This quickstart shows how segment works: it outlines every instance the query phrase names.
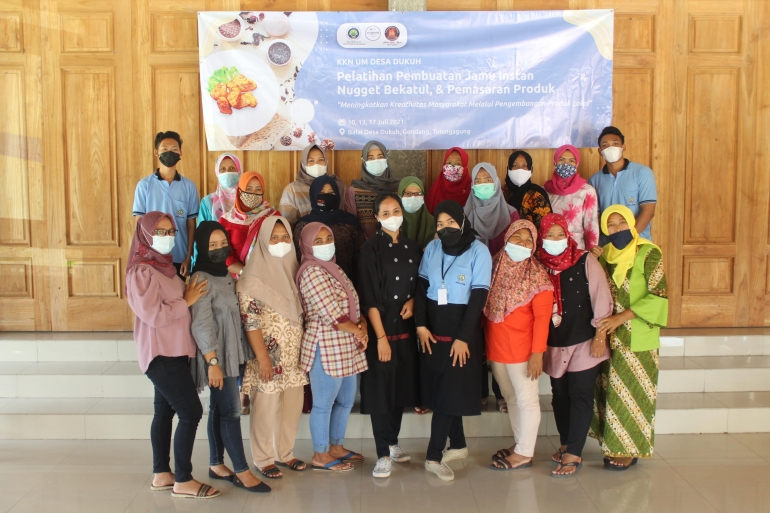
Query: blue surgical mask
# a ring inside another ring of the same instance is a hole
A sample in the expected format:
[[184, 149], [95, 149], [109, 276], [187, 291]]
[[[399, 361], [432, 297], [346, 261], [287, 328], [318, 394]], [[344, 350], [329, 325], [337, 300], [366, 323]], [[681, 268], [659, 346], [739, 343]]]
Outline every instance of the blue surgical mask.
[[486, 183], [482, 184], [473, 185], [472, 188], [473, 192], [476, 197], [481, 200], [489, 200], [494, 196], [496, 187], [494, 183]]
[[562, 178], [565, 179], [572, 177], [577, 171], [577, 166], [565, 163], [560, 163], [556, 165], [555, 170], [556, 174]]
[[409, 213], [414, 213], [418, 211], [423, 207], [424, 203], [424, 196], [414, 196], [412, 197], [402, 197], [402, 203], [405, 211]]
[[366, 161], [365, 164], [367, 172], [375, 177], [380, 176], [384, 173], [388, 166], [387, 159], [377, 159], [375, 160]]
[[508, 242], [505, 247], [505, 250], [509, 257], [515, 262], [521, 262], [529, 258], [532, 254], [532, 250], [523, 246], [521, 246]]
[[334, 257], [335, 253], [335, 246], [336, 245], [333, 243], [315, 246], [312, 247], [314, 256], [319, 259], [325, 261], [330, 261]]
[[239, 173], [235, 172], [227, 172], [225, 173], [220, 173], [217, 178], [219, 183], [223, 188], [230, 189], [235, 188], [237, 185], [240, 177]]
[[544, 239], [542, 242], [544, 251], [553, 256], [557, 256], [562, 254], [566, 250], [568, 246], [568, 239], [565, 239], [559, 240], [552, 240]]

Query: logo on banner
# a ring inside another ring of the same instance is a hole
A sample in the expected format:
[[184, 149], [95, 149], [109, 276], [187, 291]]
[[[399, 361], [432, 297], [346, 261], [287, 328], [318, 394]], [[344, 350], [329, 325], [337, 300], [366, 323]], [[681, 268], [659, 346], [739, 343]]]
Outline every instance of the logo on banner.
[[395, 26], [389, 26], [385, 31], [385, 37], [390, 41], [395, 41], [399, 38], [400, 34], [400, 33], [399, 29]]
[[360, 35], [360, 33], [359, 29], [355, 27], [351, 27], [347, 32], [347, 35], [349, 39], [354, 40], [358, 39]]
[[367, 38], [368, 39], [372, 41], [379, 39], [381, 33], [380, 29], [376, 26], [370, 26], [366, 28], [365, 34]]

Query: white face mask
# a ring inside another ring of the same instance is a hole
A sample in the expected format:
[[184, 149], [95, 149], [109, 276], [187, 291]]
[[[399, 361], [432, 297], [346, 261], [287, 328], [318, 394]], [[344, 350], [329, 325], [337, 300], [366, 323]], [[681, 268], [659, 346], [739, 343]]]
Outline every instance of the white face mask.
[[290, 252], [292, 248], [291, 244], [283, 242], [280, 242], [275, 244], [271, 244], [268, 246], [268, 250], [271, 255], [275, 257], [280, 258], [284, 256]]
[[553, 256], [557, 256], [562, 254], [566, 250], [568, 246], [568, 239], [564, 239], [560, 240], [553, 240], [543, 239], [543, 250]]
[[515, 262], [520, 262], [525, 260], [532, 255], [532, 250], [523, 246], [521, 246], [508, 242], [505, 247], [505, 250], [509, 257]]
[[608, 163], [613, 163], [617, 162], [621, 158], [623, 150], [621, 147], [615, 146], [610, 146], [601, 151], [602, 155]]
[[392, 232], [398, 231], [401, 226], [403, 222], [403, 216], [392, 216], [387, 219], [383, 220], [377, 219], [380, 223], [382, 227]]
[[421, 209], [424, 204], [424, 196], [414, 196], [412, 197], [402, 197], [402, 203], [405, 210], [409, 213], [414, 213]]
[[315, 164], [317, 165], [306, 166], [306, 172], [311, 176], [316, 178], [327, 174], [327, 166], [325, 165]]
[[532, 177], [532, 171], [525, 169], [512, 169], [508, 171], [508, 176], [515, 185], [520, 186], [527, 182]]
[[374, 176], [381, 176], [384, 172], [388, 166], [387, 159], [377, 159], [364, 162], [368, 173]]
[[313, 253], [315, 257], [321, 260], [326, 261], [330, 261], [334, 257], [335, 251], [335, 244], [333, 243], [323, 245], [313, 246]]
[[166, 236], [161, 236], [153, 235], [153, 242], [151, 247], [156, 251], [161, 254], [165, 255], [170, 253], [174, 247], [175, 243], [175, 237], [170, 235]]

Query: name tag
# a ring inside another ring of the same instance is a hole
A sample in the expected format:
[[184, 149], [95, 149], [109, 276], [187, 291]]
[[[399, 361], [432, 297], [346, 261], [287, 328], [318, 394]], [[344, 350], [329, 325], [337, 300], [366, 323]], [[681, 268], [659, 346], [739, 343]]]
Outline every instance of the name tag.
[[440, 288], [442, 289], [438, 289], [438, 305], [447, 305], [448, 303], [448, 289], [444, 288]]

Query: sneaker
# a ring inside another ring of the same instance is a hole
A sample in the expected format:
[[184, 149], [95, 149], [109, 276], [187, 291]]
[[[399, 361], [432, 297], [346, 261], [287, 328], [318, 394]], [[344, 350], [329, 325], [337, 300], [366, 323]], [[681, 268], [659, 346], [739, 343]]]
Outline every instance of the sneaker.
[[390, 459], [395, 462], [400, 463], [408, 462], [411, 460], [411, 456], [404, 452], [402, 448], [398, 445], [394, 445], [389, 447], [390, 451]]
[[426, 460], [425, 463], [425, 468], [426, 470], [435, 474], [443, 481], [450, 481], [454, 480], [454, 474], [451, 468], [443, 463], [432, 463]]
[[466, 458], [468, 455], [468, 451], [467, 447], [462, 449], [447, 449], [443, 451], [442, 463], [454, 460]]
[[372, 475], [376, 478], [388, 478], [391, 474], [391, 459], [387, 457], [383, 457], [378, 459], [374, 468]]

